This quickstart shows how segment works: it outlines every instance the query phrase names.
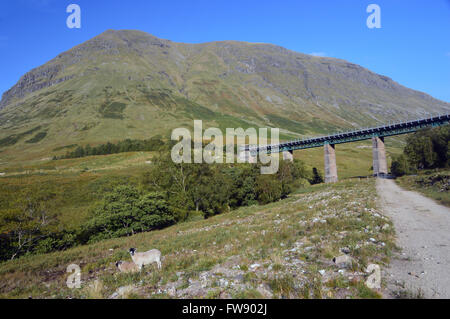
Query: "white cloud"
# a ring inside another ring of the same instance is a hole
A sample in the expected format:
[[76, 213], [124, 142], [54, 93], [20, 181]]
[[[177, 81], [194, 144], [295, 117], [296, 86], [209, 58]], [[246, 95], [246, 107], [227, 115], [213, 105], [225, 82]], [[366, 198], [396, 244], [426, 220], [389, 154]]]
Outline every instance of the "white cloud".
[[320, 57], [325, 57], [328, 55], [324, 52], [313, 52], [311, 53], [310, 54], [310, 55]]

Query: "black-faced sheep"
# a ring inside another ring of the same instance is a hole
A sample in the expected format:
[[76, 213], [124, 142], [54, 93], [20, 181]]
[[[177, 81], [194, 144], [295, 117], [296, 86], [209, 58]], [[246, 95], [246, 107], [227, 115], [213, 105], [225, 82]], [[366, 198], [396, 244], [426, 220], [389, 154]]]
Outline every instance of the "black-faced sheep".
[[161, 270], [161, 253], [159, 250], [155, 249], [150, 250], [145, 252], [137, 252], [136, 248], [130, 248], [129, 251], [131, 255], [133, 261], [141, 270], [144, 265], [152, 264], [150, 263], [156, 262], [159, 270], [160, 268]]

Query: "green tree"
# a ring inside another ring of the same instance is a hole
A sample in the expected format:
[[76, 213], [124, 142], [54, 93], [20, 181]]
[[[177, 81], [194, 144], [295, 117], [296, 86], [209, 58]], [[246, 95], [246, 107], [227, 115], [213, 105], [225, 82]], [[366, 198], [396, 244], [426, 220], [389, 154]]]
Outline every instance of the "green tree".
[[401, 176], [408, 174], [410, 171], [410, 169], [408, 161], [405, 155], [402, 154], [397, 157], [393, 159], [391, 166], [391, 174], [398, 177]]
[[413, 167], [419, 169], [425, 169], [433, 167], [434, 163], [436, 159], [436, 153], [434, 152], [433, 145], [432, 141], [430, 137], [426, 135], [415, 134], [408, 137], [407, 140], [407, 144], [405, 147], [404, 152], [408, 159], [408, 160]]
[[259, 175], [256, 180], [256, 187], [257, 197], [260, 204], [265, 204], [277, 201], [282, 198], [283, 188], [282, 183], [271, 175]]
[[13, 207], [3, 212], [0, 217], [0, 233], [6, 242], [2, 243], [2, 249], [8, 248], [8, 258], [13, 259], [20, 255], [30, 252], [39, 241], [50, 233], [53, 225], [55, 225], [56, 219], [55, 215], [50, 212], [48, 203], [52, 200], [54, 194], [50, 193], [46, 194], [19, 194], [16, 202]]
[[136, 187], [127, 185], [120, 185], [111, 192], [105, 195], [104, 199], [100, 206], [94, 211], [92, 219], [86, 223], [85, 228], [90, 241], [96, 241], [101, 239], [132, 235], [136, 233], [162, 228], [173, 224], [175, 220], [173, 214], [162, 193], [157, 192], [153, 192], [146, 194], [142, 194]]
[[312, 171], [312, 175], [313, 175], [310, 181], [310, 182], [312, 185], [317, 184], [325, 182], [324, 181], [322, 174], [321, 175], [316, 167], [313, 167]]

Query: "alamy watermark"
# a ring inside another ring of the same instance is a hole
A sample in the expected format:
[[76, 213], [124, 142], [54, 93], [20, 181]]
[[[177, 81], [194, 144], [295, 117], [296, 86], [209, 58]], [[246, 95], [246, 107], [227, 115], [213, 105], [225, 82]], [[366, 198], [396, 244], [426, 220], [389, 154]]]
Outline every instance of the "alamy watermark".
[[81, 9], [79, 5], [75, 4], [71, 4], [67, 6], [66, 11], [66, 12], [71, 14], [67, 17], [66, 23], [67, 27], [71, 29], [75, 28], [80, 29], [81, 27]]
[[66, 283], [68, 288], [72, 289], [77, 288], [81, 288], [81, 270], [78, 264], [70, 264], [67, 268], [66, 272], [71, 273], [68, 277]]
[[370, 274], [365, 282], [367, 287], [371, 289], [380, 289], [381, 287], [381, 270], [379, 265], [375, 264], [369, 264], [366, 269], [366, 272]]
[[367, 13], [371, 13], [368, 17], [366, 21], [366, 24], [369, 29], [377, 28], [381, 28], [381, 9], [379, 5], [375, 4], [371, 4], [367, 6], [366, 11]]
[[[245, 130], [242, 128], [226, 128], [225, 139], [225, 157], [224, 154], [224, 135], [219, 128], [208, 128], [203, 131], [203, 124], [201, 120], [194, 120], [194, 126], [193, 139], [190, 131], [186, 128], [177, 128], [172, 131], [171, 139], [179, 142], [173, 146], [171, 153], [171, 157], [174, 163], [224, 163], [224, 157], [226, 163], [256, 163], [258, 159], [263, 166], [261, 166], [261, 174], [273, 174], [278, 171], [279, 163], [278, 155], [275, 156], [265, 151], [257, 152], [256, 147], [261, 149], [268, 146], [268, 128], [259, 128], [259, 132], [254, 128], [248, 128]], [[279, 135], [279, 128], [270, 128], [271, 153], [278, 153]], [[210, 141], [210, 143], [203, 148], [203, 141]], [[235, 155], [235, 149], [239, 151]]]

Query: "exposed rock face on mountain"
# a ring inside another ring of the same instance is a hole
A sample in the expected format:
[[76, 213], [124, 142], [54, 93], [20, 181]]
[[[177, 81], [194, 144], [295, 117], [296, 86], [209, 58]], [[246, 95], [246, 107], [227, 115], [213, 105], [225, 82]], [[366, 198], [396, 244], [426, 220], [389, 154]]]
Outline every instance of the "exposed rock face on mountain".
[[[4, 93], [0, 105], [0, 139], [19, 135], [39, 126], [47, 133], [42, 143], [53, 145], [65, 145], [75, 142], [95, 143], [126, 138], [146, 138], [156, 134], [168, 134], [173, 127], [192, 126], [192, 119], [203, 119], [210, 125], [221, 127], [279, 126], [287, 135], [324, 133], [335, 129], [374, 124], [384, 121], [424, 115], [431, 112], [449, 112], [450, 104], [402, 86], [387, 77], [376, 74], [362, 67], [339, 59], [318, 57], [298, 53], [273, 45], [228, 41], [199, 44], [182, 44], [160, 39], [143, 32], [110, 30], [58, 56], [44, 65], [25, 74], [14, 87]], [[20, 138], [13, 144], [22, 143]]]

